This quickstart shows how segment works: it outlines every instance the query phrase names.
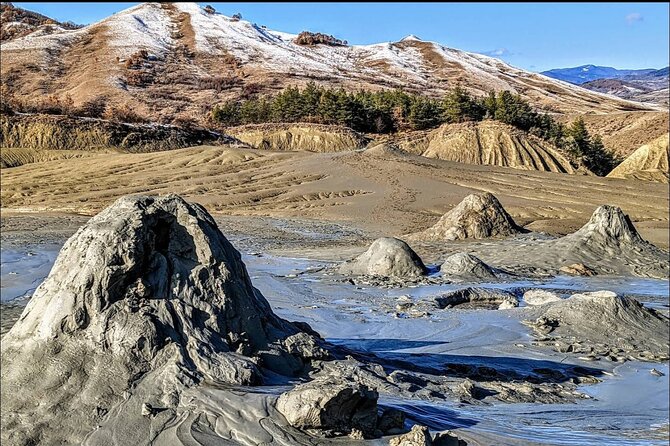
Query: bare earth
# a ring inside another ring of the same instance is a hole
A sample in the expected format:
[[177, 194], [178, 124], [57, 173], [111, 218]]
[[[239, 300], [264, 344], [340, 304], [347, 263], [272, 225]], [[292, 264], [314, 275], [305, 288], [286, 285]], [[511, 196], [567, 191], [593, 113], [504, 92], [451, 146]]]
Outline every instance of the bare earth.
[[644, 238], [661, 247], [668, 247], [668, 185], [649, 182], [472, 165], [425, 158], [387, 150], [333, 153], [279, 152], [222, 147], [202, 146], [172, 151], [144, 154], [97, 154], [82, 158], [41, 162], [2, 170], [2, 214], [55, 212], [93, 215], [122, 195], [145, 193], [178, 193], [188, 199], [205, 205], [213, 214], [308, 218], [341, 222], [363, 228], [375, 235], [401, 235], [427, 228], [471, 192], [488, 191], [497, 197], [516, 221], [528, 229], [562, 235], [575, 230], [585, 223], [598, 205], [609, 204], [621, 207], [630, 217]]

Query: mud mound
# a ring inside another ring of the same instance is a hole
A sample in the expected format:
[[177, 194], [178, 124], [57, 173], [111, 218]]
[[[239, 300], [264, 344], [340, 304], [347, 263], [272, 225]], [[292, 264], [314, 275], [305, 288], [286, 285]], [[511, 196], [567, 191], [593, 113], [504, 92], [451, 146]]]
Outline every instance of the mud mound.
[[425, 275], [427, 271], [425, 266], [417, 254], [403, 241], [399, 239], [388, 237], [376, 239], [370, 246], [367, 251], [356, 258], [341, 265], [338, 271], [342, 274], [365, 275], [389, 277], [413, 277]]
[[441, 266], [440, 270], [443, 276], [463, 278], [466, 279], [495, 279], [496, 276], [492, 268], [483, 262], [478, 258], [472, 255], [465, 253], [457, 253], [448, 257]]
[[534, 328], [537, 333], [551, 345], [561, 351], [585, 354], [595, 358], [603, 356], [621, 360], [633, 358], [647, 360], [664, 360], [668, 358], [670, 332], [668, 319], [655, 311], [644, 307], [633, 298], [618, 295], [608, 291], [599, 291], [590, 293], [576, 294], [566, 299], [541, 307], [542, 311], [539, 317], [534, 321], [525, 323]]
[[589, 222], [577, 231], [554, 241], [546, 242], [543, 248], [548, 252], [553, 252], [559, 256], [559, 262], [564, 265], [571, 262], [578, 262], [588, 265], [600, 273], [628, 273], [632, 272], [637, 275], [667, 278], [669, 269], [668, 260], [668, 254], [641, 238], [628, 216], [619, 208], [614, 206], [602, 205], [595, 210]]
[[477, 123], [446, 124], [428, 134], [428, 145], [422, 156], [471, 164], [491, 165], [529, 170], [536, 170], [576, 174], [576, 170], [571, 164], [568, 158], [558, 149], [549, 143], [539, 138], [505, 124], [489, 121]]
[[318, 347], [319, 340], [274, 315], [267, 301], [252, 285], [239, 253], [220, 232], [211, 216], [200, 205], [190, 204], [175, 195], [160, 197], [124, 197], [86, 223], [64, 245], [47, 279], [39, 286], [19, 320], [2, 340], [2, 363], [12, 367], [2, 367], [3, 444], [29, 444], [37, 441], [49, 444], [79, 443], [113, 406], [125, 403], [129, 418], [144, 405], [165, 410], [177, 407], [182, 391], [204, 380], [213, 383], [247, 385], [261, 383], [267, 371], [290, 376], [299, 373], [311, 357], [325, 358], [328, 353]]
[[667, 133], [652, 141], [640, 147], [611, 172], [606, 176], [616, 178], [629, 178], [667, 183], [669, 182], [669, 166], [668, 162], [669, 142], [669, 136]]
[[338, 152], [362, 149], [368, 141], [364, 136], [346, 127], [310, 124], [254, 124], [227, 129], [228, 133], [243, 142], [257, 149], [280, 151]]
[[495, 196], [487, 192], [468, 195], [455, 208], [448, 212], [433, 226], [422, 232], [413, 235], [415, 237], [426, 240], [457, 240], [470, 238], [479, 239], [500, 236], [508, 236], [523, 232], [522, 228], [516, 225], [512, 218], [502, 206]]

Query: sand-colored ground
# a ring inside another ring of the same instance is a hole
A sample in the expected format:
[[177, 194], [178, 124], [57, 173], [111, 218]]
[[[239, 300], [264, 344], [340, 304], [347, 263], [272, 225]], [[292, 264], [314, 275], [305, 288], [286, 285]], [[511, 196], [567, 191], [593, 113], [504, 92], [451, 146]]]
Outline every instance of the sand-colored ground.
[[629, 214], [644, 237], [660, 246], [668, 246], [668, 185], [647, 182], [463, 164], [414, 156], [387, 150], [334, 153], [276, 152], [221, 147], [202, 146], [166, 152], [143, 154], [100, 154], [78, 159], [48, 161], [2, 170], [2, 212], [65, 212], [92, 215], [122, 195], [144, 193], [178, 193], [205, 206], [214, 213], [233, 215], [255, 215], [312, 218], [346, 222], [384, 235], [404, 234], [427, 228], [472, 191], [488, 191], [496, 195], [517, 222], [532, 229], [564, 234], [575, 230], [587, 221], [596, 207], [601, 204], [617, 205]]

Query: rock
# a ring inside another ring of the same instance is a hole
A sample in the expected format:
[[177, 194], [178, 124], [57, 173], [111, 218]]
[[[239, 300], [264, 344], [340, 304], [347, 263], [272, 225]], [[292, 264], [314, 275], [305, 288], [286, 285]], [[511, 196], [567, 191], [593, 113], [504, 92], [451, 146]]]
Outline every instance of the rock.
[[535, 308], [539, 316], [534, 322], [524, 321], [542, 336], [551, 333], [554, 338], [560, 337], [562, 342], [556, 343], [555, 348], [576, 353], [586, 353], [604, 357], [610, 356], [615, 359], [631, 356], [641, 360], [663, 360], [668, 358], [670, 327], [668, 318], [654, 310], [645, 307], [635, 299], [627, 296], [620, 296], [610, 291], [598, 291], [594, 292], [574, 294], [570, 298]]
[[153, 416], [156, 412], [152, 405], [148, 403], [143, 403], [142, 405], [141, 414], [144, 416]]
[[326, 360], [331, 358], [330, 352], [321, 346], [319, 340], [314, 336], [305, 332], [300, 332], [286, 338], [283, 342], [286, 348], [289, 353], [305, 359], [309, 359]]
[[505, 300], [498, 306], [498, 310], [503, 310], [512, 309], [518, 307], [518, 301]]
[[445, 214], [435, 225], [420, 233], [414, 234], [417, 238], [429, 240], [458, 240], [471, 238], [478, 239], [509, 236], [523, 232], [523, 229], [516, 224], [493, 194], [486, 192], [469, 195], [453, 209]]
[[[253, 287], [240, 254], [221, 233], [213, 219], [202, 206], [188, 203], [177, 195], [159, 197], [139, 196], [121, 198], [84, 224], [64, 245], [49, 275], [37, 289], [18, 321], [3, 338], [0, 352], [3, 364], [12, 364], [12, 368], [2, 368], [2, 422], [16, 438], [27, 436], [49, 444], [81, 443], [85, 434], [95, 427], [90, 415], [98, 407], [106, 409], [124, 401], [123, 395], [133, 388], [128, 404], [142, 392], [151, 395], [162, 395], [161, 403], [170, 408], [179, 402], [182, 391], [204, 380], [219, 384], [250, 385], [262, 382], [264, 370], [291, 376], [300, 373], [311, 358], [324, 356], [319, 339], [304, 332], [298, 327], [276, 316], [261, 293]], [[9, 440], [3, 427], [2, 441]], [[20, 392], [4, 390], [19, 388]]]
[[429, 430], [426, 426], [414, 425], [408, 433], [390, 439], [389, 446], [432, 446], [433, 444]]
[[467, 446], [467, 442], [458, 438], [458, 437], [454, 435], [449, 431], [445, 431], [447, 432], [437, 433], [433, 440], [433, 446]]
[[402, 411], [391, 408], [385, 408], [382, 412], [378, 420], [378, 429], [385, 435], [392, 435], [401, 433], [404, 431], [405, 415]]
[[349, 434], [349, 438], [353, 439], [354, 440], [363, 440], [366, 438], [365, 437], [362, 431], [359, 429], [353, 428]]
[[415, 277], [427, 274], [427, 269], [417, 254], [403, 241], [396, 238], [386, 237], [375, 240], [368, 249], [368, 250], [356, 258], [341, 265], [338, 271], [342, 274], [365, 275], [388, 277]]
[[293, 389], [280, 395], [276, 404], [277, 410], [282, 413], [289, 423], [296, 428], [303, 429], [333, 430], [344, 433], [351, 433], [353, 429], [359, 430], [367, 437], [373, 435], [377, 424], [377, 392], [357, 383], [345, 382], [341, 380], [322, 378], [297, 386]]
[[553, 302], [561, 301], [562, 299], [556, 293], [549, 291], [541, 289], [533, 289], [525, 292], [522, 298], [525, 303], [530, 306], [537, 306], [542, 305]]
[[467, 378], [461, 383], [460, 383], [456, 390], [457, 393], [463, 398], [467, 399], [476, 397], [476, 387], [474, 382]]
[[508, 291], [497, 289], [470, 287], [445, 293], [435, 298], [435, 301], [439, 308], [450, 308], [456, 306], [462, 306], [466, 308], [478, 308], [499, 309], [502, 304], [502, 309], [518, 307], [518, 300], [516, 296]]
[[470, 279], [476, 279], [491, 280], [497, 278], [492, 268], [487, 265], [478, 258], [472, 255], [465, 253], [457, 253], [448, 257], [441, 266], [440, 270], [443, 276], [450, 277], [454, 277]]
[[569, 275], [580, 276], [593, 276], [597, 274], [596, 271], [581, 263], [573, 263], [575, 264], [560, 266], [559, 271]]

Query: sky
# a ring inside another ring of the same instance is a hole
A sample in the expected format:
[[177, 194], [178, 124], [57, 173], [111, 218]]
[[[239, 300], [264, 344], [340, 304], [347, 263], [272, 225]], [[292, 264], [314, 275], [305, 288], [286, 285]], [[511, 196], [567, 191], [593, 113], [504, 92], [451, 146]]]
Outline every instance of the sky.
[[[523, 69], [537, 71], [590, 64], [615, 67], [620, 69], [661, 68], [669, 65], [669, 3], [390, 3], [211, 3], [213, 8], [226, 15], [241, 13], [243, 18], [274, 30], [295, 33], [305, 30], [324, 32], [354, 44], [367, 44], [398, 40], [410, 34], [454, 48], [491, 55]], [[61, 21], [90, 24], [138, 3], [40, 3], [14, 2], [16, 6], [35, 11]]]

